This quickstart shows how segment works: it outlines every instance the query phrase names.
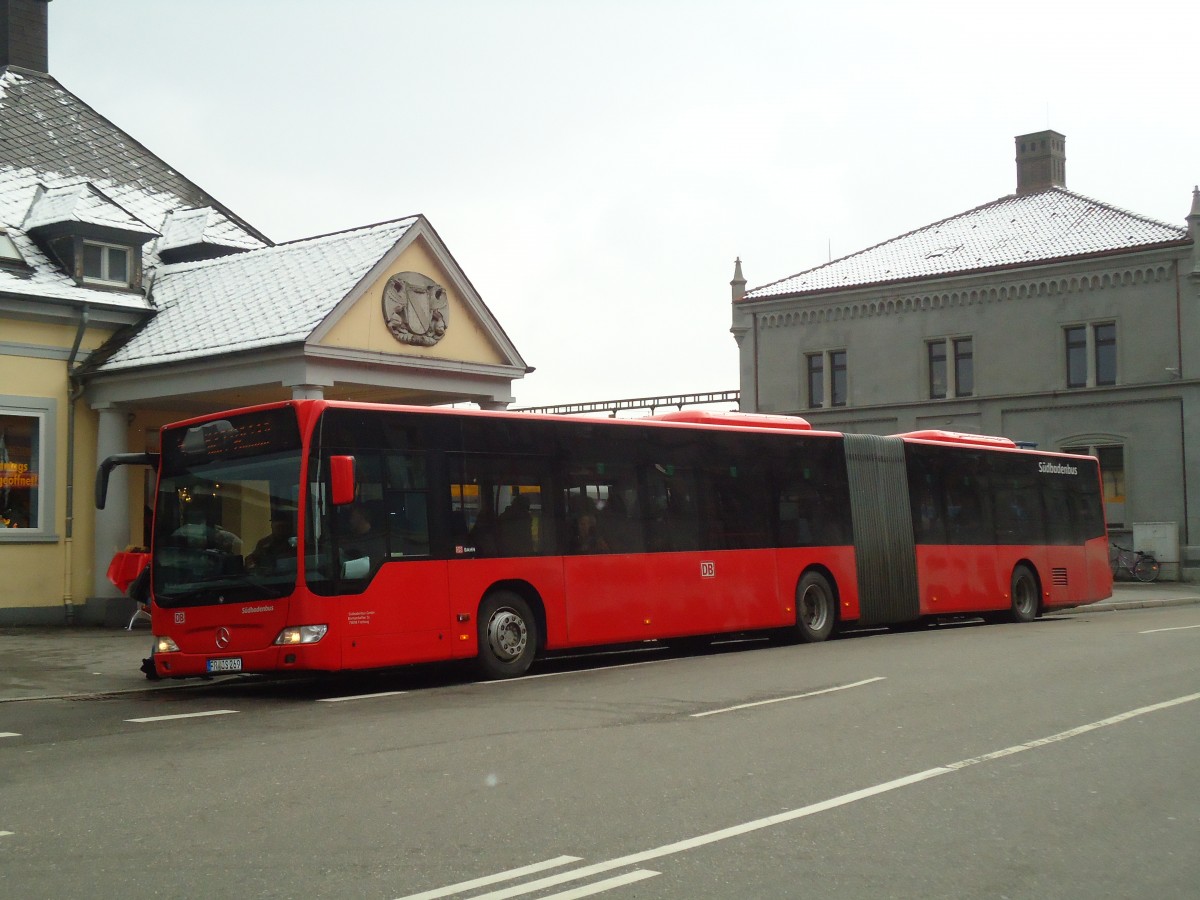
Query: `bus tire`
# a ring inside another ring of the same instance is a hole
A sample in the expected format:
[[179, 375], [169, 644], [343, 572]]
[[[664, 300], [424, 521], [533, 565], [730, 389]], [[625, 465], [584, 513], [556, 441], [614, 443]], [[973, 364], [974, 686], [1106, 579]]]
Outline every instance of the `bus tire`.
[[833, 590], [827, 579], [819, 572], [807, 572], [799, 581], [796, 591], [796, 623], [795, 632], [800, 642], [811, 643], [824, 641], [832, 634], [836, 621], [837, 605]]
[[537, 622], [527, 601], [515, 592], [500, 590], [488, 594], [481, 604], [478, 616], [478, 644], [477, 667], [485, 679], [500, 679], [520, 676], [528, 670], [536, 654], [538, 643]]
[[1032, 571], [1026, 566], [1022, 564], [1015, 567], [1012, 575], [1010, 595], [1011, 601], [1009, 616], [1010, 621], [1020, 623], [1033, 622], [1037, 616], [1039, 607], [1039, 589], [1037, 580]]

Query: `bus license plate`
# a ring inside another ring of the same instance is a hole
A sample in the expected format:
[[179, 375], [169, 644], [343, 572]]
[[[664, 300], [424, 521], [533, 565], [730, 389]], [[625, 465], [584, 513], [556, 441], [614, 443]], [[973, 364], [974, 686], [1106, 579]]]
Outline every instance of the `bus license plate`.
[[242, 658], [220, 658], [207, 660], [207, 671], [210, 673], [225, 672], [237, 672], [242, 670]]

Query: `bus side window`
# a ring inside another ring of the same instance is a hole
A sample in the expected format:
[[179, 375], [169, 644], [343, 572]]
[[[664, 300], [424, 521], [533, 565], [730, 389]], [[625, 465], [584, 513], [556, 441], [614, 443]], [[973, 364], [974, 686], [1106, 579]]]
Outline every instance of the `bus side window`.
[[702, 498], [707, 500], [706, 515], [701, 517], [706, 533], [703, 539], [703, 549], [746, 549], [770, 546], [769, 503], [764, 471], [753, 460], [737, 464], [716, 465], [706, 466], [700, 473], [703, 480]]
[[1080, 462], [1080, 475], [1072, 479], [1069, 490], [1072, 509], [1072, 523], [1075, 530], [1074, 541], [1079, 543], [1106, 535], [1105, 514], [1100, 494], [1093, 487], [1100, 479], [1094, 462]]
[[1071, 503], [1068, 483], [1062, 480], [1050, 480], [1043, 484], [1042, 493], [1046, 516], [1047, 536], [1047, 543], [1060, 546], [1073, 544], [1075, 529], [1072, 519]]
[[816, 491], [803, 481], [793, 480], [783, 486], [779, 495], [779, 522], [781, 543], [785, 546], [812, 546], [815, 541], [816, 524], [815, 519], [819, 514], [819, 498]]
[[428, 556], [430, 552], [429, 538], [428, 495], [426, 473], [426, 459], [424, 454], [391, 451], [386, 454], [387, 486], [383, 506], [386, 511], [386, 524], [391, 540], [390, 558]]
[[427, 494], [423, 492], [408, 492], [394, 491], [389, 493], [385, 503], [387, 512], [388, 530], [391, 536], [391, 557], [428, 556], [430, 551]]
[[638, 513], [636, 489], [618, 484], [609, 484], [606, 498], [598, 513], [598, 527], [608, 544], [610, 551], [616, 553], [642, 552], [645, 548], [644, 534]]
[[946, 543], [945, 528], [941, 496], [936, 484], [930, 477], [924, 476], [917, 483], [910, 482], [915, 538], [916, 542], [939, 545]]
[[474, 557], [512, 557], [554, 553], [553, 512], [546, 508], [543, 497], [549, 496], [549, 461], [540, 458], [450, 454], [448, 458], [450, 477], [450, 522], [453, 554]]
[[655, 463], [647, 468], [647, 513], [651, 551], [676, 551], [700, 549], [699, 535], [700, 527], [696, 500], [695, 473], [691, 469], [667, 463]]
[[534, 516], [532, 509], [531, 493], [517, 493], [512, 495], [507, 505], [497, 518], [497, 531], [499, 543], [505, 556], [526, 556], [535, 554]]

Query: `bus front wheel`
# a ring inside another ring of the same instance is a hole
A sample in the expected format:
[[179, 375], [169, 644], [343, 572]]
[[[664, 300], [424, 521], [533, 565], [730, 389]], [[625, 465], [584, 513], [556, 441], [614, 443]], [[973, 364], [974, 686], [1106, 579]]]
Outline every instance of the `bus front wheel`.
[[1009, 616], [1011, 621], [1021, 623], [1033, 622], [1037, 615], [1039, 604], [1039, 592], [1037, 580], [1032, 571], [1026, 565], [1017, 565], [1013, 572], [1011, 584], [1011, 604]]
[[478, 617], [478, 667], [483, 677], [490, 679], [510, 678], [524, 674], [529, 668], [535, 656], [538, 642], [537, 622], [526, 599], [511, 591], [497, 591], [487, 596], [481, 605]]
[[809, 572], [802, 577], [796, 589], [796, 633], [801, 642], [810, 643], [824, 641], [832, 634], [835, 625], [837, 608], [833, 590], [826, 578], [818, 572]]

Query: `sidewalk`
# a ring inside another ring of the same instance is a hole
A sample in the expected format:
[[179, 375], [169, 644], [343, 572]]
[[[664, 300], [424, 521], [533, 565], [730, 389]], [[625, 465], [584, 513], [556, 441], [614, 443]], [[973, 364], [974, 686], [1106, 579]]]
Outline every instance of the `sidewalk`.
[[[147, 623], [139, 622], [131, 632], [121, 628], [84, 627], [20, 628], [0, 628], [0, 704], [11, 701], [85, 696], [158, 690], [202, 683], [195, 680], [149, 682], [139, 669], [142, 659], [150, 653], [150, 631]], [[1193, 604], [1200, 603], [1200, 585], [1175, 583], [1146, 584], [1119, 582], [1114, 587], [1114, 596], [1108, 600], [1055, 614], [1087, 614], [1106, 611]]]

